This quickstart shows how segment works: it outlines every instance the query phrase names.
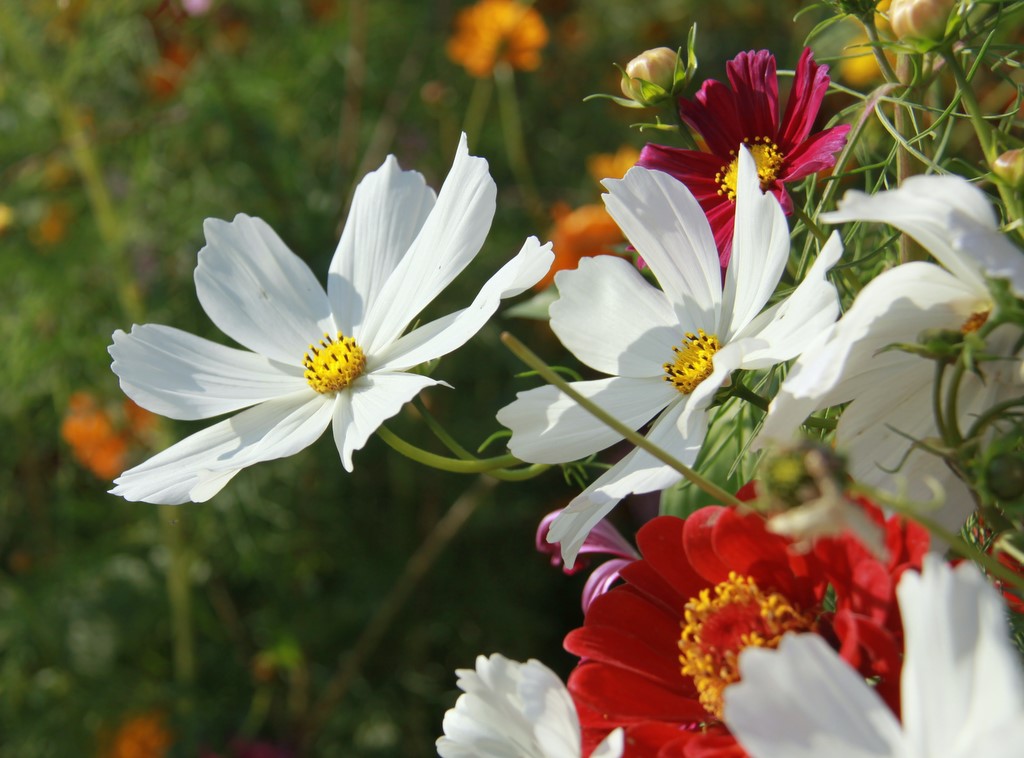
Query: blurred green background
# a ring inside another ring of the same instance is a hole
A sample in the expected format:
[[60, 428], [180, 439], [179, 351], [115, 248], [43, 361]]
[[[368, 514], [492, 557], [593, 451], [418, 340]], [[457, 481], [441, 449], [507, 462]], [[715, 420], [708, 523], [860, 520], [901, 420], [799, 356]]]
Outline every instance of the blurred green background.
[[[506, 90], [468, 74], [444, 52], [462, 3], [389, 0], [213, 0], [212, 4], [125, 0], [21, 0], [0, 4], [0, 388], [0, 756], [255, 756], [255, 742], [276, 755], [431, 756], [444, 711], [455, 703], [454, 668], [471, 666], [478, 652], [540, 658], [564, 674], [574, 662], [560, 647], [562, 636], [579, 623], [582, 576], [564, 578], [532, 545], [537, 522], [574, 493], [555, 470], [529, 483], [497, 485], [418, 467], [372, 438], [346, 476], [329, 438], [291, 458], [247, 469], [210, 503], [169, 508], [130, 503], [106, 494], [112, 475], [204, 425], [141, 418], [124, 404], [106, 352], [113, 330], [145, 322], [165, 323], [223, 342], [198, 305], [192, 279], [204, 218], [259, 214], [323, 277], [355, 185], [389, 153], [439, 187], [467, 120], [474, 153], [487, 158], [499, 189], [497, 218], [481, 256], [434, 307], [439, 314], [460, 307], [529, 234], [550, 238], [553, 206], [598, 203], [600, 189], [587, 170], [588, 157], [646, 141], [630, 124], [645, 116], [584, 95], [619, 91], [615, 68], [648, 47], [683, 45], [690, 23], [698, 22], [699, 79], [722, 74], [724, 62], [743, 49], [768, 47], [790, 69], [818, 12], [793, 20], [800, 2], [653, 0], [542, 0], [534, 4], [550, 34], [537, 70], [517, 72]], [[536, 380], [515, 379], [521, 367], [497, 339], [508, 328], [551, 361], [562, 356], [544, 323], [499, 319], [435, 371], [457, 389], [428, 391], [423, 402], [470, 449], [498, 430], [493, 413]], [[388, 425], [409, 440], [437, 450], [411, 407]], [[512, 105], [518, 111], [527, 166], [517, 159]], [[437, 531], [438, 520], [466, 492], [465, 506]], [[421, 561], [424, 539], [438, 548], [435, 560]], [[634, 528], [622, 508], [623, 531]]]

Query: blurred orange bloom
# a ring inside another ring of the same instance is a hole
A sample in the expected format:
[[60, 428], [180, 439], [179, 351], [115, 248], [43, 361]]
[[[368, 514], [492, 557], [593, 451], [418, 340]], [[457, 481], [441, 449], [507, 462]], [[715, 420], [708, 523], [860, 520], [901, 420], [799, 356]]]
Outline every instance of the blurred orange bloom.
[[109, 748], [100, 752], [101, 758], [165, 758], [174, 740], [166, 725], [166, 718], [157, 711], [136, 716], [124, 722], [117, 730], [109, 744]]
[[464, 67], [473, 77], [484, 78], [491, 75], [498, 61], [504, 61], [514, 68], [521, 70], [534, 70], [541, 64], [540, 51], [548, 42], [549, 32], [544, 20], [536, 10], [515, 0], [479, 0], [478, 2], [460, 11], [455, 20], [455, 31], [446, 46], [447, 55], [454, 62]]
[[587, 160], [588, 171], [595, 181], [599, 183], [606, 178], [621, 179], [628, 170], [635, 165], [639, 158], [639, 151], [634, 147], [626, 145], [621, 147], [614, 153], [603, 153], [590, 156]]
[[86, 392], [74, 392], [69, 400], [68, 407], [61, 425], [61, 436], [69, 446], [76, 460], [102, 479], [111, 480], [124, 471], [131, 442], [146, 433], [154, 425], [155, 416], [126, 399], [124, 409], [127, 424], [125, 428], [117, 430], [110, 415], [100, 406], [92, 395]]
[[61, 201], [48, 206], [43, 216], [39, 221], [30, 231], [30, 238], [35, 245], [42, 247], [56, 245], [65, 238], [72, 214], [69, 206]]
[[624, 243], [625, 239], [621, 231], [601, 204], [585, 205], [573, 210], [562, 204], [554, 208], [555, 226], [550, 235], [555, 256], [554, 261], [547, 275], [534, 288], [540, 291], [552, 284], [555, 275], [558, 271], [575, 269], [580, 258], [608, 254], [618, 254], [616, 248]]

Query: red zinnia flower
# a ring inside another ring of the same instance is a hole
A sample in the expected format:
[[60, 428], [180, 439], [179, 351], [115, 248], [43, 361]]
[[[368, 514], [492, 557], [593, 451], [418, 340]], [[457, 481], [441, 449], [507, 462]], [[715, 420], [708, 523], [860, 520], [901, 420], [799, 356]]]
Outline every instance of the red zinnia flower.
[[643, 149], [638, 165], [667, 172], [686, 185], [700, 203], [713, 229], [723, 270], [727, 265], [731, 251], [735, 205], [737, 153], [740, 144], [746, 144], [755, 158], [763, 190], [774, 193], [788, 215], [794, 207], [783, 185], [835, 166], [835, 152], [843, 147], [850, 126], [841, 125], [810, 135], [830, 80], [827, 66], [815, 64], [810, 48], [805, 48], [796, 69], [791, 91], [780, 124], [778, 111], [779, 103], [775, 57], [767, 50], [742, 52], [727, 64], [727, 73], [732, 89], [717, 80], [706, 80], [692, 101], [680, 97], [678, 105], [681, 118], [702, 136], [710, 153], [649, 144]]
[[746, 646], [775, 647], [786, 632], [815, 632], [826, 638], [853, 667], [877, 682], [877, 691], [895, 710], [898, 706], [902, 630], [894, 590], [900, 575], [908, 567], [919, 568], [929, 540], [924, 529], [895, 518], [885, 521], [877, 507], [864, 505], [869, 516], [885, 528], [889, 560], [881, 562], [851, 536], [820, 539], [809, 552], [798, 552], [788, 539], [767, 532], [763, 518], [719, 506], [703, 507], [685, 520], [663, 515], [640, 529], [636, 538], [643, 558], [620, 569], [624, 584], [593, 600], [582, 627], [567, 635], [565, 648], [582, 659], [567, 681], [581, 720], [585, 755], [611, 730], [622, 725], [626, 731], [626, 756], [681, 756], [706, 758], [745, 755], [721, 722], [722, 692], [738, 678], [738, 656]]

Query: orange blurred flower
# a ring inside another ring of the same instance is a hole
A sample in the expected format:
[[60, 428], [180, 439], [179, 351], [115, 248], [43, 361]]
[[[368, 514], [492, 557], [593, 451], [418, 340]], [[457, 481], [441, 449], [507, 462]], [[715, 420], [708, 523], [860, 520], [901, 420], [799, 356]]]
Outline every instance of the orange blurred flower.
[[121, 429], [116, 427], [109, 413], [99, 406], [95, 398], [87, 392], [76, 392], [70, 397], [66, 413], [61, 425], [61, 436], [69, 446], [76, 460], [102, 479], [111, 480], [125, 470], [130, 444], [146, 434], [152, 427], [155, 421], [154, 415], [139, 407], [129, 400], [125, 400], [124, 411], [126, 422]]
[[454, 62], [464, 67], [473, 77], [484, 78], [491, 75], [498, 61], [503, 61], [518, 70], [534, 70], [541, 64], [540, 51], [548, 42], [549, 32], [544, 20], [536, 10], [515, 0], [479, 0], [478, 2], [460, 11], [455, 20], [455, 31], [446, 46], [447, 55]]
[[565, 204], [559, 204], [553, 211], [555, 225], [550, 235], [555, 256], [554, 261], [547, 275], [534, 288], [541, 291], [551, 284], [557, 271], [575, 269], [580, 258], [608, 254], [618, 254], [616, 248], [624, 243], [625, 239], [621, 231], [601, 204], [590, 204], [571, 210]]
[[614, 153], [603, 153], [590, 156], [587, 160], [588, 171], [595, 181], [599, 183], [605, 178], [621, 179], [628, 170], [635, 165], [639, 158], [639, 151], [634, 147], [626, 145], [621, 147]]
[[169, 753], [169, 749], [173, 743], [173, 738], [166, 724], [166, 717], [157, 711], [133, 717], [122, 723], [113, 736], [107, 749], [100, 751], [101, 758], [163, 758]]
[[42, 247], [55, 245], [62, 241], [66, 235], [68, 226], [72, 215], [71, 210], [67, 204], [62, 202], [57, 202], [48, 206], [43, 216], [39, 221], [30, 231], [30, 238], [35, 245]]
[[191, 65], [196, 53], [194, 49], [184, 43], [173, 41], [161, 46], [161, 56], [159, 61], [145, 71], [144, 76], [145, 83], [150, 92], [156, 97], [161, 99], [168, 98], [175, 94], [181, 86], [186, 72]]

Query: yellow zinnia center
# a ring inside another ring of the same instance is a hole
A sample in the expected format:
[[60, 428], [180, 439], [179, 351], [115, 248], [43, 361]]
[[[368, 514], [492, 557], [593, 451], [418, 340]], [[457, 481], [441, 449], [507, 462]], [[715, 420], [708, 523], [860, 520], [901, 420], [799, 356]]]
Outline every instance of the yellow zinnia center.
[[716, 335], [707, 335], [701, 328], [697, 334], [687, 333], [681, 347], [673, 347], [674, 361], [663, 365], [666, 375], [666, 381], [670, 381], [681, 394], [690, 394], [705, 379], [713, 372], [713, 357], [721, 346]]
[[[752, 140], [746, 137], [743, 142], [747, 147], [755, 161], [762, 191], [767, 190], [773, 181], [777, 179], [785, 157], [777, 145], [767, 137], [756, 137]], [[737, 186], [738, 158], [736, 150], [731, 150], [730, 155], [734, 156], [730, 163], [721, 167], [715, 177], [715, 181], [719, 186], [718, 194], [726, 196], [730, 201], [735, 201]]]
[[345, 389], [363, 373], [366, 363], [365, 354], [353, 338], [344, 336], [339, 330], [336, 340], [326, 333], [320, 341], [319, 347], [311, 344], [303, 359], [304, 375], [308, 383], [316, 392], [326, 394], [336, 392]]
[[782, 594], [763, 592], [751, 577], [742, 577], [731, 571], [728, 578], [711, 589], [704, 589], [686, 604], [679, 643], [681, 672], [684, 676], [692, 678], [702, 705], [716, 719], [722, 719], [724, 688], [740, 679], [738, 664], [739, 654], [747, 647], [776, 648], [783, 635], [791, 631], [815, 631], [816, 624], [814, 615], [797, 610]]

